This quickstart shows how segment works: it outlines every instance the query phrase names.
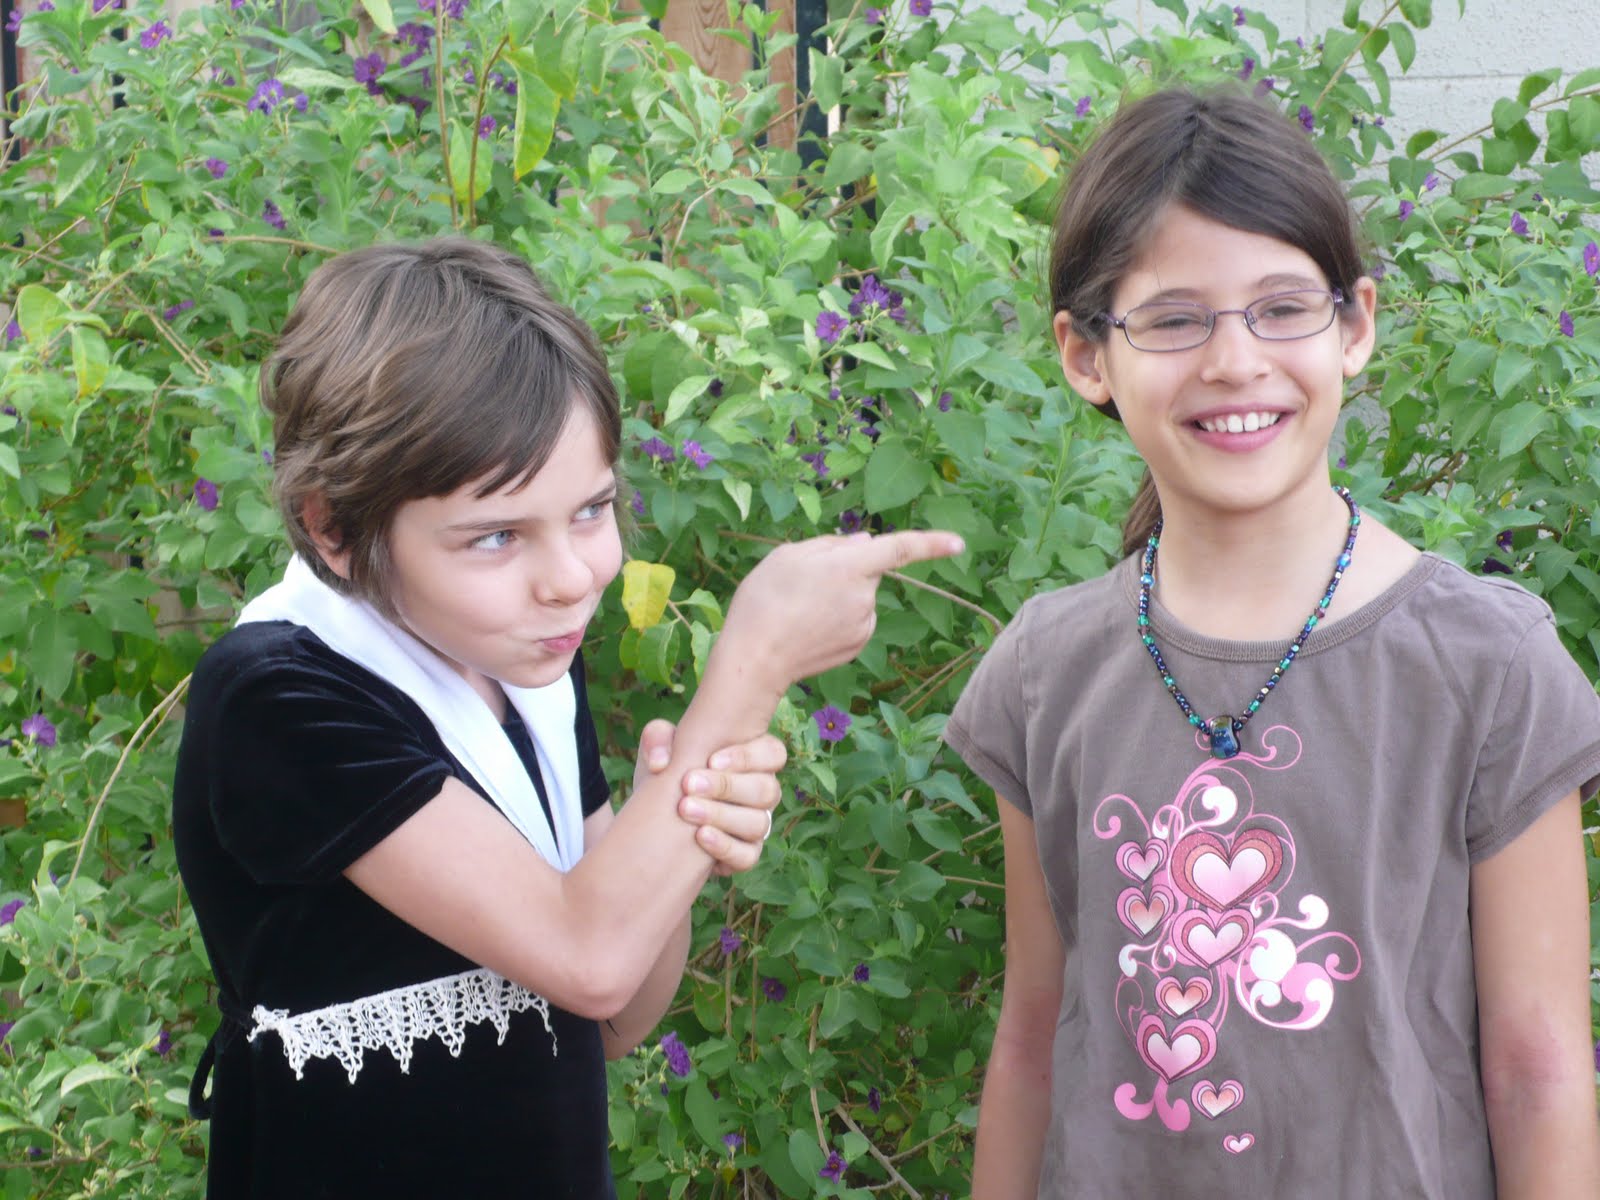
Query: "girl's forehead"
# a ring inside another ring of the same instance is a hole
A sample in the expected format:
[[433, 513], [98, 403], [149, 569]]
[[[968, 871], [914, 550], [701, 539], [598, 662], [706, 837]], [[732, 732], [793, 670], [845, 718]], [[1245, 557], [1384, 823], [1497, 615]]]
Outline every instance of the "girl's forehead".
[[1239, 229], [1179, 205], [1173, 205], [1151, 222], [1141, 250], [1119, 284], [1118, 295], [1181, 292], [1205, 294], [1223, 291], [1304, 287], [1326, 288], [1328, 283], [1315, 260], [1302, 248], [1265, 234]]

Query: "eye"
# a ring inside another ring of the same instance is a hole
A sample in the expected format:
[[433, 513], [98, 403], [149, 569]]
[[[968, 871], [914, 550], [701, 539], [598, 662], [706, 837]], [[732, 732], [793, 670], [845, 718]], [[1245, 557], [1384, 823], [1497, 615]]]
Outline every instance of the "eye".
[[470, 548], [477, 550], [490, 551], [497, 551], [505, 548], [514, 536], [512, 530], [497, 530], [476, 539], [470, 543]]
[[615, 493], [610, 496], [596, 501], [578, 510], [574, 518], [577, 522], [586, 522], [603, 518], [612, 510], [615, 500]]
[[1192, 330], [1205, 327], [1205, 320], [1202, 314], [1192, 309], [1181, 308], [1151, 310], [1139, 315], [1138, 328], [1147, 331], [1166, 331], [1179, 332]]

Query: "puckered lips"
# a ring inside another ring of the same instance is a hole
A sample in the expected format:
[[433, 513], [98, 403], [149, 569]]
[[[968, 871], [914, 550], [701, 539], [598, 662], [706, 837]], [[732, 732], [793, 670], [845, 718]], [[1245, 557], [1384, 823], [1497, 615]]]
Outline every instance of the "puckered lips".
[[1275, 439], [1294, 415], [1292, 411], [1279, 408], [1232, 405], [1207, 410], [1188, 421], [1188, 426], [1202, 443], [1211, 447], [1233, 452], [1246, 452], [1255, 450]]

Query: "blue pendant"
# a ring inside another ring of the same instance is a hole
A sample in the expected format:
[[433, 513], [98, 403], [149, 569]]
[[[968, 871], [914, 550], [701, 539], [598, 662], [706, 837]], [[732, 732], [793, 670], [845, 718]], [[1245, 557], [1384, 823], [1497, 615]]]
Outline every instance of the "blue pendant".
[[1229, 759], [1237, 755], [1241, 750], [1235, 733], [1233, 718], [1227, 714], [1212, 719], [1207, 728], [1211, 756], [1218, 759]]

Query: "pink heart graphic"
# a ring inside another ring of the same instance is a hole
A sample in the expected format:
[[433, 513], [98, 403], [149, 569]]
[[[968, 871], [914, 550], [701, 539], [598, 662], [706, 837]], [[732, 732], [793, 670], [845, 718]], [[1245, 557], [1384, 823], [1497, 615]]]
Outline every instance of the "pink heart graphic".
[[1172, 868], [1174, 879], [1184, 893], [1214, 910], [1222, 910], [1241, 903], [1271, 884], [1283, 868], [1283, 848], [1281, 839], [1266, 829], [1248, 829], [1234, 836], [1230, 844], [1211, 831], [1196, 831], [1182, 838], [1173, 851]]
[[1147, 900], [1140, 888], [1132, 887], [1123, 890], [1119, 895], [1117, 905], [1118, 914], [1124, 924], [1142, 936], [1148, 936], [1173, 909], [1171, 893], [1161, 886], [1156, 886]]
[[1228, 1080], [1217, 1086], [1207, 1080], [1202, 1080], [1195, 1085], [1191, 1097], [1194, 1104], [1208, 1119], [1214, 1120], [1242, 1103], [1244, 1092], [1242, 1084], [1235, 1080]]
[[1196, 977], [1184, 983], [1172, 977], [1164, 977], [1156, 984], [1155, 995], [1161, 1007], [1175, 1017], [1181, 1017], [1207, 1002], [1213, 993], [1210, 981], [1203, 977]]
[[1142, 1018], [1136, 1033], [1136, 1048], [1146, 1064], [1169, 1083], [1207, 1065], [1216, 1051], [1215, 1031], [1207, 1022], [1191, 1019], [1177, 1023], [1169, 1039], [1163, 1020], [1158, 1016], [1150, 1014]]
[[1203, 967], [1210, 967], [1232, 956], [1248, 945], [1253, 934], [1253, 920], [1247, 911], [1231, 908], [1214, 920], [1205, 912], [1190, 909], [1179, 916], [1174, 923], [1171, 937], [1181, 956]]
[[1228, 1153], [1236, 1155], [1244, 1153], [1254, 1145], [1255, 1141], [1253, 1134], [1247, 1132], [1237, 1135], [1225, 1135], [1222, 1143], [1224, 1148]]
[[1157, 840], [1150, 840], [1142, 847], [1135, 841], [1124, 842], [1118, 849], [1115, 860], [1120, 870], [1129, 877], [1142, 881], [1147, 881], [1163, 861], [1165, 854], [1165, 844]]

